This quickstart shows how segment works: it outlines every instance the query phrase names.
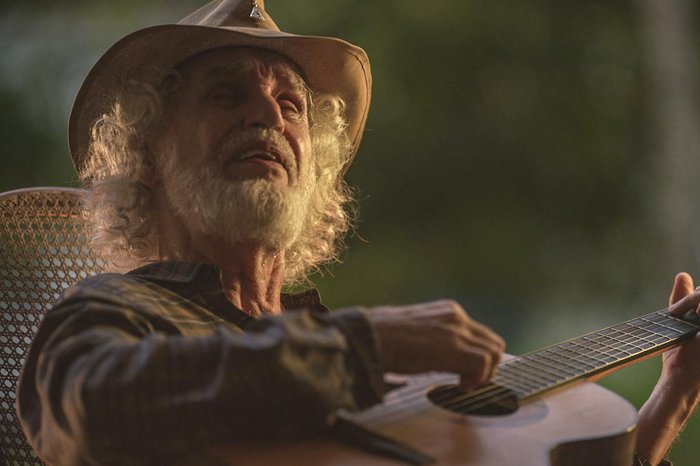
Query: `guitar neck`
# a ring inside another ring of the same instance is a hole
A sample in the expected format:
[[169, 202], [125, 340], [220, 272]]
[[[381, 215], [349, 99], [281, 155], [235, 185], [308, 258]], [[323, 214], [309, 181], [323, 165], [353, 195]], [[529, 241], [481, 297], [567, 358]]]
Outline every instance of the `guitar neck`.
[[668, 316], [668, 310], [664, 309], [576, 338], [562, 342], [502, 363], [493, 382], [512, 391], [519, 400], [524, 400], [577, 381], [583, 380], [677, 345], [700, 330], [700, 324], [697, 320]]

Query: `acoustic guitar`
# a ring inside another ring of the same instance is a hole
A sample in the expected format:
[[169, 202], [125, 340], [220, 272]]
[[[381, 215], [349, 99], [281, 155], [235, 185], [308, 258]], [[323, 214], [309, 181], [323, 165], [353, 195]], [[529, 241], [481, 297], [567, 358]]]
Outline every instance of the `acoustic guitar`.
[[211, 464], [335, 466], [399, 466], [403, 464], [427, 464], [473, 466], [531, 465], [576, 466], [631, 466], [635, 442], [636, 409], [625, 400], [596, 384], [587, 381], [680, 344], [700, 330], [700, 321], [693, 312], [681, 317], [671, 317], [665, 309], [517, 357], [511, 357], [500, 364], [497, 374], [490, 385], [465, 393], [457, 387], [457, 378], [454, 374], [431, 373], [414, 376], [387, 375], [387, 381], [400, 386], [387, 394], [383, 403], [360, 413], [340, 413], [336, 430], [329, 435], [281, 441], [254, 441], [209, 450], [208, 460]]

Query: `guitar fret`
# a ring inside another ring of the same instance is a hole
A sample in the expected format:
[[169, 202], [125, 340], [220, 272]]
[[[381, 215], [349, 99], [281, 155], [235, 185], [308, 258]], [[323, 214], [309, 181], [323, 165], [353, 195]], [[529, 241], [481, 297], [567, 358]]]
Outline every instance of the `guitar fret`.
[[503, 363], [499, 366], [499, 370], [494, 378], [495, 383], [510, 389], [521, 399], [540, 393], [548, 389], [587, 375], [609, 366], [638, 357], [670, 342], [675, 342], [680, 338], [698, 331], [699, 326], [678, 318], [668, 315], [665, 309], [585, 335], [576, 339], [563, 342]]
[[614, 348], [613, 344], [617, 341], [608, 336], [601, 335], [595, 340], [598, 342], [610, 348]]
[[599, 366], [599, 362], [589, 356], [585, 350], [582, 354], [581, 349], [586, 350], [586, 348], [573, 340], [556, 346], [553, 348], [562, 348], [564, 355], [574, 360], [583, 365], [587, 366], [587, 369], [593, 369]]
[[[596, 353], [602, 356], [596, 356], [596, 358], [601, 358], [602, 363], [608, 364], [612, 362], [615, 362], [619, 359], [613, 355], [608, 353], [608, 346], [601, 344], [593, 344], [588, 346]], [[594, 342], [594, 340], [592, 340], [587, 337], [583, 337], [581, 338], [587, 341]]]
[[626, 352], [630, 355], [634, 355], [640, 349], [630, 342], [627, 342], [627, 343], [617, 348], [620, 350]]
[[560, 351], [556, 351], [551, 348], [547, 348], [541, 352], [545, 353], [549, 353], [544, 355], [544, 356], [561, 364], [565, 365], [573, 370], [577, 376], [585, 372], [587, 369], [586, 367], [582, 367], [581, 364], [577, 364], [572, 358], [561, 358], [565, 355]]
[[650, 338], [661, 337], [673, 337], [679, 334], [678, 332], [672, 329], [664, 327], [652, 322], [647, 323], [642, 325], [632, 333], [632, 335], [639, 336], [646, 336]]
[[493, 380], [500, 386], [506, 388], [511, 391], [515, 393], [519, 398], [523, 398], [528, 394], [533, 392], [533, 388], [522, 386], [519, 382], [515, 381], [505, 380], [507, 381], [496, 379]]
[[632, 334], [628, 332], [628, 333], [621, 334], [620, 336], [616, 338], [618, 342], [622, 343], [625, 345], [627, 345], [637, 340], [637, 338]]
[[[592, 361], [593, 367], [599, 367], [608, 363], [609, 361], [602, 359], [596, 354], [594, 350], [590, 350], [587, 346], [577, 342], [575, 339], [572, 343], [580, 347], [585, 357]], [[603, 355], [607, 358], [610, 356]], [[601, 355], [603, 353], [597, 352]]]
[[543, 380], [536, 374], [532, 374], [532, 371], [522, 371], [522, 358], [518, 358], [514, 360], [497, 372], [497, 376], [502, 374], [503, 376], [511, 379], [512, 380], [521, 380], [527, 383], [531, 387], [535, 388], [545, 386], [549, 384], [549, 382]]
[[535, 353], [522, 358], [537, 364], [539, 368], [564, 378], [569, 378], [578, 375], [578, 373], [567, 369], [564, 364], [554, 360], [541, 353]]
[[619, 347], [622, 342], [621, 340], [612, 337], [606, 336], [604, 337], [600, 337], [595, 340], [600, 344], [604, 346], [606, 354], [608, 354], [614, 357], [618, 358], [626, 356], [627, 354], [619, 350]]
[[596, 368], [605, 365], [630, 357], [660, 345], [697, 328], [687, 322], [671, 317], [661, 311], [652, 314], [628, 321], [554, 347], [556, 355], [573, 359], [578, 363]]
[[657, 312], [652, 313], [643, 317], [644, 319], [655, 322], [659, 322], [664, 320], [668, 318], [668, 317], [665, 313], [661, 311], [657, 311]]
[[[674, 335], [667, 335], [666, 332], [662, 333], [655, 329], [648, 328], [646, 329], [640, 329], [634, 333], [641, 339], [653, 342], [654, 338], [661, 337], [676, 336]], [[670, 329], [664, 329], [668, 331]]]
[[512, 390], [520, 395], [522, 395], [545, 388], [534, 384], [527, 379], [517, 378], [503, 371], [497, 373], [494, 378], [494, 382]]
[[612, 349], [625, 352], [627, 356], [634, 354], [640, 349], [645, 349], [651, 346], [644, 344], [640, 344], [639, 340], [641, 339], [653, 344], [657, 342], [653, 339], [664, 338], [658, 336], [650, 338], [649, 337], [645, 338], [629, 334], [619, 334], [621, 335], [610, 334], [605, 337], [613, 342], [606, 341], [605, 344], [611, 347]]
[[672, 338], [678, 336], [678, 335], [684, 333], [669, 327], [663, 327], [659, 328], [655, 324], [654, 328], [655, 329], [650, 331], [655, 335], [667, 337]]
[[536, 392], [535, 390], [528, 388], [518, 387], [511, 384], [501, 383], [499, 385], [504, 387], [516, 394], [517, 398], [522, 399], [531, 394]]
[[613, 357], [615, 357], [618, 361], [625, 358], [629, 356], [629, 353], [623, 351], [616, 348], [612, 348], [607, 352]]
[[615, 332], [608, 335], [609, 337], [617, 342], [624, 341], [622, 340], [628, 337], [628, 335], [627, 334], [620, 331]]
[[675, 329], [674, 328], [663, 325], [660, 323], [643, 319], [643, 323], [640, 324], [640, 328], [652, 333], [656, 335], [673, 336], [682, 333]]
[[549, 386], [555, 384], [559, 382], [559, 380], [550, 376], [545, 375], [533, 368], [522, 362], [517, 366], [517, 370], [520, 375], [524, 375], [528, 377], [540, 385], [544, 387]]
[[643, 317], [644, 320], [650, 321], [657, 325], [667, 329], [673, 330], [679, 334], [684, 334], [690, 331], [696, 330], [697, 327], [679, 319], [664, 315], [656, 315], [657, 319], [653, 320], [647, 317]]
[[662, 333], [660, 333], [648, 330], [645, 328], [641, 327], [632, 332], [631, 334], [639, 338], [652, 338], [656, 336], [666, 336]]
[[603, 343], [591, 338], [586, 336], [581, 338], [585, 340], [589, 343], [587, 343], [587, 347], [591, 349], [596, 351], [600, 351], [607, 348], [607, 347], [608, 346]]
[[628, 340], [618, 341], [618, 345], [609, 345], [610, 348], [614, 350], [619, 350], [620, 346], [619, 343], [624, 343], [625, 348], [630, 345], [636, 348], [642, 349], [642, 350], [650, 348], [656, 346], [655, 343], [641, 336], [637, 341], [631, 340], [627, 344]]
[[581, 363], [578, 358], [580, 356], [571, 350], [559, 348], [555, 350], [554, 348], [548, 348], [546, 351], [561, 359], [565, 359], [571, 367], [578, 371], [581, 370], [586, 370], [590, 368], [588, 365]]
[[545, 379], [551, 383], [558, 383], [566, 379], [566, 377], [563, 377], [560, 373], [554, 372], [550, 369], [543, 365], [538, 363], [532, 359], [526, 357], [520, 359], [520, 367], [528, 368], [533, 371], [534, 375], [538, 375]]
[[633, 321], [644, 328], [652, 331], [657, 334], [663, 335], [669, 337], [675, 337], [697, 330], [697, 326], [684, 321], [675, 317], [672, 317], [661, 311], [645, 316], [643, 316]]
[[699, 326], [668, 315], [665, 309], [571, 340], [563, 342], [503, 363], [499, 366], [499, 370], [494, 378], [495, 383], [511, 390], [521, 399], [525, 399], [554, 387], [586, 375], [619, 362], [630, 360], [657, 347], [673, 342], [684, 336], [697, 332]]
[[666, 327], [671, 328], [680, 332], [684, 334], [692, 331], [696, 331], [697, 327], [693, 325], [678, 319], [671, 319], [662, 324]]
[[540, 389], [549, 385], [550, 383], [541, 379], [536, 375], [531, 374], [529, 371], [522, 370], [521, 365], [517, 363], [520, 361], [516, 359], [515, 363], [497, 373], [497, 376], [500, 372], [504, 377], [514, 380], [520, 380], [525, 383], [528, 384], [534, 388]]
[[582, 374], [581, 369], [567, 363], [567, 361], [559, 359], [552, 357], [544, 353], [548, 353], [556, 355], [556, 353], [547, 349], [538, 353], [543, 360], [544, 361], [548, 361], [554, 363], [556, 366], [555, 367], [561, 368], [561, 370], [567, 372], [571, 376], [577, 376]]
[[633, 335], [632, 337], [625, 340], [628, 344], [635, 346], [639, 346], [640, 340], [643, 341], [654, 344], [658, 342], [665, 341], [669, 339], [663, 335], [651, 334], [645, 336], [640, 332]]
[[634, 328], [627, 323], [623, 323], [612, 327], [614, 329], [625, 335], [630, 331]]

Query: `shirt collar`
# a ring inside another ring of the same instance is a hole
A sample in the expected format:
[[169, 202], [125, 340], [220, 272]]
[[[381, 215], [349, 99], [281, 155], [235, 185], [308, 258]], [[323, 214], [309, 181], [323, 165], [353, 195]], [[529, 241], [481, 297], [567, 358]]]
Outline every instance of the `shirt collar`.
[[[148, 264], [128, 272], [127, 275], [133, 276], [155, 282], [167, 288], [180, 293], [185, 289], [195, 288], [212, 292], [217, 291], [223, 292], [221, 281], [221, 271], [219, 267], [208, 263], [192, 262], [166, 261], [168, 262], [156, 262]], [[298, 293], [282, 293], [281, 298], [282, 306], [287, 310], [306, 308], [321, 312], [329, 311], [322, 303], [318, 289], [312, 288]]]

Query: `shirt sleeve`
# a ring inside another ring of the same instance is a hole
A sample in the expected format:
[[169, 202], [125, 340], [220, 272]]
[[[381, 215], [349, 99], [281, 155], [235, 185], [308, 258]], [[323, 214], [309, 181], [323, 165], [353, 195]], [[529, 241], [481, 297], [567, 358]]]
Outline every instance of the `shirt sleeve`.
[[71, 300], [57, 306], [43, 323], [28, 356], [18, 390], [18, 414], [32, 446], [50, 464], [164, 464], [196, 448], [235, 439], [245, 435], [274, 435], [284, 433], [285, 428], [314, 429], [327, 425], [336, 409], [359, 409], [381, 401], [382, 378], [376, 339], [363, 309], [354, 308], [323, 315], [302, 310], [257, 320], [244, 331], [221, 325], [199, 335], [178, 335], [167, 320], [144, 314], [109, 301]]

